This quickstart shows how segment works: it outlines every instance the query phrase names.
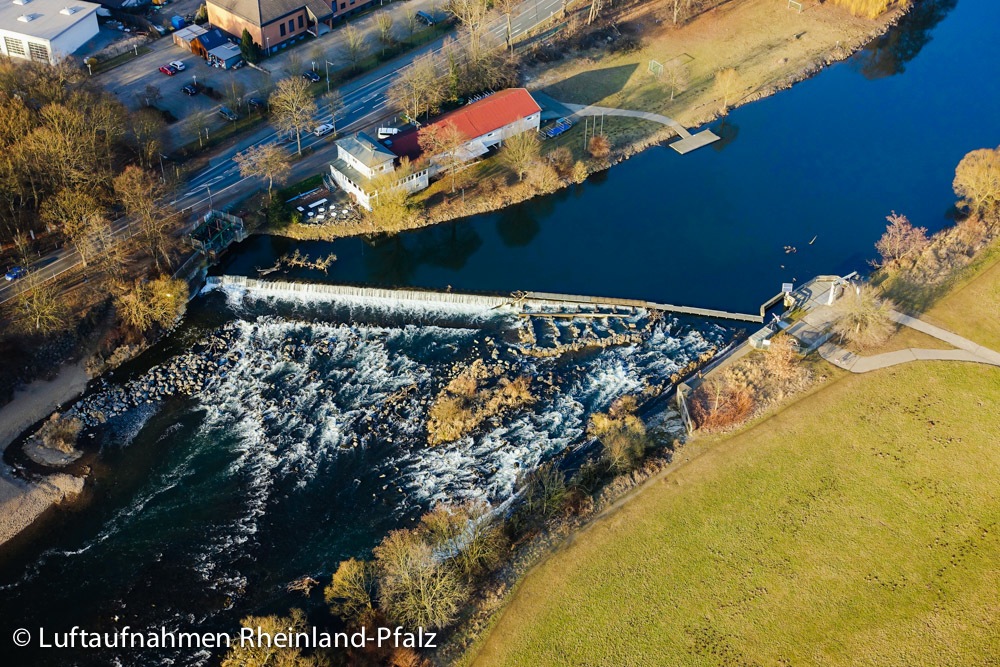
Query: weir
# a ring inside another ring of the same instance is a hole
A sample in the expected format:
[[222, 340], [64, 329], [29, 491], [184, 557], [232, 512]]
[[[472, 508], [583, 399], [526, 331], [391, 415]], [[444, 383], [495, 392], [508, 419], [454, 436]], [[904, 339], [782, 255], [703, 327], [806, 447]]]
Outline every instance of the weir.
[[[626, 307], [706, 317], [759, 323], [763, 322], [766, 310], [784, 295], [779, 294], [761, 305], [759, 314], [738, 313], [719, 310], [659, 303], [641, 300], [564, 294], [544, 292], [518, 292], [508, 295], [479, 294], [417, 289], [395, 289], [321, 283], [262, 280], [243, 276], [222, 275], [207, 277], [206, 287], [236, 286], [256, 292], [311, 294], [334, 296], [475, 306], [491, 309], [522, 306], [559, 306]], [[608, 314], [599, 316], [614, 317], [614, 312]], [[544, 316], [544, 313], [530, 313], [534, 315]]]

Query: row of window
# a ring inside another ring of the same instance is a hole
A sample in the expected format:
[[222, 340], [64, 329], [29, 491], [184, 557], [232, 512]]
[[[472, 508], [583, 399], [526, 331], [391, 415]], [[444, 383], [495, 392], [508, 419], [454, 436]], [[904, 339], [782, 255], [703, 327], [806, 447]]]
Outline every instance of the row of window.
[[[290, 19], [287, 23], [287, 30], [284, 22], [279, 25], [280, 36], [285, 36], [286, 34], [295, 32], [295, 19]], [[298, 23], [298, 28], [301, 30], [304, 26], [304, 19], [302, 15], [297, 17]]]
[[49, 51], [47, 45], [29, 42], [27, 44], [28, 50], [25, 52], [25, 44], [22, 40], [8, 36], [4, 36], [4, 42], [7, 53], [12, 56], [23, 57], [29, 57], [33, 60], [41, 62], [49, 62]]

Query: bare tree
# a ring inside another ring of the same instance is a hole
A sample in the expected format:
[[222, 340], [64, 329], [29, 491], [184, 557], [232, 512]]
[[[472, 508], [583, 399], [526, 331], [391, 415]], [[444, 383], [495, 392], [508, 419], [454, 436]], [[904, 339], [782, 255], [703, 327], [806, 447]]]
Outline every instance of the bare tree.
[[324, 596], [331, 609], [332, 613], [350, 624], [363, 624], [372, 619], [375, 613], [374, 606], [375, 572], [372, 563], [351, 558], [341, 562], [330, 583], [324, 590]]
[[287, 152], [276, 144], [261, 144], [256, 146], [252, 146], [245, 151], [236, 155], [234, 159], [243, 177], [260, 177], [268, 180], [268, 199], [273, 198], [272, 192], [275, 181], [281, 182], [287, 174], [290, 168]]
[[451, 171], [451, 191], [455, 192], [455, 179], [457, 172], [457, 168], [465, 159], [463, 148], [468, 139], [451, 121], [426, 126], [418, 132], [418, 142], [422, 150], [429, 156], [431, 162], [435, 162], [440, 166], [442, 171]]
[[417, 17], [416, 11], [408, 6], [404, 11], [404, 20], [407, 33], [407, 39], [412, 41], [419, 24]]
[[348, 23], [341, 30], [341, 32], [352, 68], [356, 69], [364, 53], [366, 37], [365, 34], [353, 25]]
[[224, 95], [227, 105], [235, 111], [239, 112], [243, 105], [246, 94], [246, 88], [242, 81], [235, 79], [231, 79], [225, 90]]
[[310, 126], [317, 111], [317, 105], [309, 90], [309, 83], [301, 77], [291, 77], [279, 81], [275, 91], [269, 98], [269, 104], [274, 120], [275, 126], [282, 131], [295, 133], [297, 144], [297, 152], [301, 156], [301, 133]]
[[47, 281], [38, 276], [37, 272], [29, 268], [21, 281], [20, 289], [14, 301], [14, 309], [15, 317], [22, 329], [40, 334], [47, 334], [63, 328], [66, 324], [67, 308], [56, 283], [51, 280]]
[[494, 7], [505, 17], [506, 25], [506, 33], [505, 37], [508, 49], [513, 50], [512, 17], [520, 5], [520, 0], [494, 0]]
[[141, 109], [129, 117], [129, 138], [142, 164], [147, 168], [151, 169], [162, 148], [162, 143], [164, 128], [164, 122], [158, 111], [151, 109]]
[[138, 237], [144, 248], [154, 260], [157, 270], [161, 270], [161, 259], [170, 267], [170, 251], [172, 244], [171, 229], [177, 213], [169, 206], [159, 201], [164, 195], [163, 187], [150, 173], [134, 165], [129, 165], [113, 182], [115, 194], [138, 229]]
[[116, 310], [123, 323], [140, 333], [145, 333], [155, 324], [165, 328], [170, 327], [184, 314], [188, 296], [188, 287], [185, 281], [168, 277], [161, 277], [148, 282], [136, 281], [131, 284], [120, 285], [115, 300]]
[[392, 620], [416, 627], [440, 628], [453, 621], [470, 592], [457, 573], [436, 558], [432, 547], [415, 531], [398, 530], [390, 532], [374, 550], [375, 560], [379, 573], [380, 595], [380, 606]]
[[101, 250], [100, 238], [100, 228], [107, 225], [102, 208], [96, 198], [88, 192], [78, 189], [64, 188], [43, 203], [40, 214], [43, 221], [61, 233], [73, 246], [80, 256], [82, 265], [86, 268], [89, 261], [95, 258]]
[[333, 90], [321, 96], [321, 102], [324, 109], [329, 113], [335, 134], [337, 131], [337, 119], [344, 111], [346, 107], [343, 97], [339, 90]]
[[382, 45], [382, 53], [385, 54], [385, 49], [393, 44], [394, 40], [392, 32], [393, 24], [393, 19], [391, 14], [387, 11], [379, 11], [374, 14], [374, 20], [378, 34], [379, 41]]
[[1000, 146], [996, 149], [982, 149], [971, 151], [958, 164], [953, 184], [954, 190], [971, 212], [977, 215], [985, 215], [995, 212], [1000, 204]]
[[373, 230], [391, 233], [404, 229], [415, 217], [408, 201], [408, 193], [404, 187], [400, 186], [400, 180], [406, 177], [410, 171], [409, 161], [404, 160], [400, 168], [393, 172], [378, 175], [369, 182], [371, 193], [370, 203], [371, 209], [364, 214], [365, 218], [371, 226]]
[[894, 325], [889, 315], [893, 305], [888, 301], [878, 298], [874, 288], [866, 284], [849, 291], [837, 301], [836, 308], [840, 317], [833, 323], [833, 331], [844, 341], [848, 341], [862, 351], [874, 348], [885, 342], [893, 331]]
[[615, 401], [607, 413], [596, 413], [592, 415], [588, 428], [588, 434], [600, 440], [607, 460], [613, 469], [620, 472], [633, 468], [644, 454], [651, 443], [644, 424], [637, 414], [637, 402], [634, 396], [624, 396]]
[[670, 101], [673, 101], [676, 93], [684, 91], [688, 84], [688, 70], [685, 64], [675, 58], [665, 64], [663, 72], [664, 78], [671, 90]]
[[481, 42], [490, 18], [490, 7], [489, 0], [450, 0], [449, 9], [465, 30], [470, 61], [477, 64], [482, 54]]
[[882, 259], [881, 266], [886, 267], [897, 265], [905, 259], [915, 259], [929, 244], [926, 228], [913, 226], [906, 216], [897, 214], [893, 211], [886, 219], [889, 223], [884, 234], [875, 245]]
[[518, 134], [506, 139], [500, 154], [501, 159], [517, 176], [520, 182], [531, 165], [538, 160], [540, 152], [540, 143], [535, 133], [530, 131]]
[[425, 56], [404, 69], [387, 91], [389, 102], [409, 118], [414, 120], [423, 113], [428, 116], [439, 107], [444, 98], [438, 60], [432, 56]]
[[728, 68], [716, 72], [714, 87], [720, 103], [720, 113], [724, 115], [727, 113], [730, 103], [734, 98], [740, 86], [740, 79], [737, 71], [733, 68]]

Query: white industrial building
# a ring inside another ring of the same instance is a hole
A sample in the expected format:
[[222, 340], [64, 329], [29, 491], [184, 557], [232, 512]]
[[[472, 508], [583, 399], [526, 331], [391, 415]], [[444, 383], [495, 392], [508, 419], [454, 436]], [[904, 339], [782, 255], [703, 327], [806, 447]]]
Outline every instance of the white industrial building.
[[0, 53], [11, 58], [18, 58], [40, 62], [53, 63], [73, 53], [98, 34], [97, 11], [100, 5], [79, 0], [0, 0]]

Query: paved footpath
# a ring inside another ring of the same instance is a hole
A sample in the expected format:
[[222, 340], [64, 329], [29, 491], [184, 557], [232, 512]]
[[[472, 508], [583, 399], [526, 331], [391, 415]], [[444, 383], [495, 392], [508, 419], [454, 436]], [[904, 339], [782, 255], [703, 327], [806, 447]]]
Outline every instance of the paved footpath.
[[911, 348], [870, 356], [857, 355], [830, 341], [820, 345], [817, 351], [827, 361], [839, 367], [854, 373], [862, 373], [919, 360], [933, 360], [958, 361], [987, 364], [1000, 367], [1000, 353], [984, 347], [958, 335], [914, 317], [891, 311], [889, 316], [897, 323], [914, 329], [952, 345], [958, 349], [931, 349]]

